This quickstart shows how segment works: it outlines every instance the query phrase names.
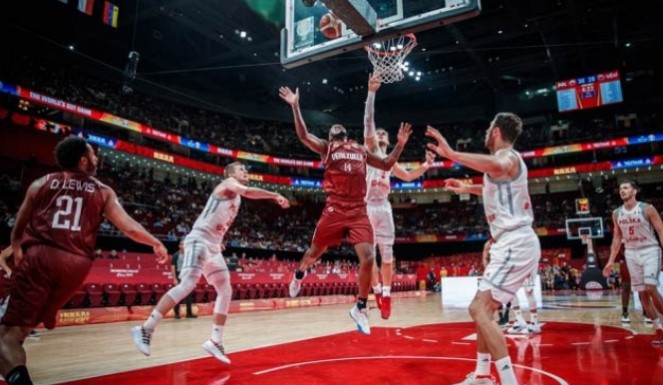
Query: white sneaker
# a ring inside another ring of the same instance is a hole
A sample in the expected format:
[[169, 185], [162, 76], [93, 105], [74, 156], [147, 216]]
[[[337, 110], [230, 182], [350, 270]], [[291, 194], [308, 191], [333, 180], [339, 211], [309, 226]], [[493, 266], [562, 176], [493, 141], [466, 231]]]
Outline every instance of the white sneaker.
[[150, 356], [150, 345], [152, 336], [152, 332], [145, 329], [141, 326], [135, 326], [131, 328], [131, 331], [136, 348], [142, 353], [146, 356]]
[[222, 344], [214, 342], [211, 339], [206, 341], [206, 342], [202, 344], [202, 348], [206, 351], [211, 355], [220, 361], [225, 364], [230, 365], [231, 361], [225, 354], [224, 348], [223, 348]]
[[652, 325], [653, 323], [653, 321], [649, 318], [646, 316], [644, 316], [644, 320], [645, 324], [647, 324]]
[[624, 323], [630, 323], [629, 313], [623, 313], [621, 318], [621, 322]]
[[535, 324], [530, 324], [527, 329], [529, 333], [534, 334], [540, 334], [541, 332], [541, 328], [539, 324], [537, 323]]
[[473, 372], [466, 376], [465, 380], [459, 383], [453, 385], [496, 385], [495, 377], [491, 376], [490, 376], [478, 378], [475, 377], [475, 373]]
[[370, 327], [368, 321], [368, 309], [365, 308], [361, 310], [358, 309], [357, 304], [350, 310], [349, 314], [356, 323], [358, 331], [366, 335], [370, 335]]
[[289, 294], [291, 298], [296, 298], [299, 293], [300, 292], [303, 279], [301, 280], [296, 279], [296, 278], [293, 274], [293, 277], [289, 285]]
[[508, 334], [529, 334], [528, 327], [528, 326], [529, 325], [516, 322], [514, 322], [514, 323], [507, 331]]

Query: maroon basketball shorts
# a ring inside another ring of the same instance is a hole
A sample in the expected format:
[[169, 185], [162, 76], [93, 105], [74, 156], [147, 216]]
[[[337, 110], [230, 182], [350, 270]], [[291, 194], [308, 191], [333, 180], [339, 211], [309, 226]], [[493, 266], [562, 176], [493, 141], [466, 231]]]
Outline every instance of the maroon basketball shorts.
[[33, 245], [25, 251], [24, 258], [12, 274], [7, 291], [9, 295], [6, 311], [0, 323], [9, 326], [35, 327], [43, 321], [45, 328], [52, 329], [56, 322], [55, 317], [59, 309], [63, 307], [75, 292], [83, 283], [91, 267], [92, 260], [84, 256], [72, 254], [62, 250], [42, 245]]
[[326, 205], [318, 222], [314, 233], [312, 243], [319, 247], [335, 246], [340, 244], [344, 236], [347, 235], [347, 239], [350, 244], [367, 243], [374, 244], [374, 234], [372, 226], [368, 217], [365, 204], [351, 207], [345, 207], [331, 203]]

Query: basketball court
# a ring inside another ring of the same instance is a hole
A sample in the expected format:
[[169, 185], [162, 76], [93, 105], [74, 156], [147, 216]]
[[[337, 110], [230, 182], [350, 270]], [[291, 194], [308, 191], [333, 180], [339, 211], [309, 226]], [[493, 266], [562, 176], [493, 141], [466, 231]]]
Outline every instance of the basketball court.
[[[349, 304], [277, 310], [240, 312], [229, 315], [223, 343], [232, 365], [223, 365], [202, 350], [201, 344], [209, 338], [211, 318], [164, 320], [153, 336], [151, 357], [145, 357], [135, 349], [129, 329], [139, 321], [60, 327], [24, 342], [32, 378], [38, 384], [111, 385], [214, 385], [249, 384], [262, 385], [399, 384], [418, 385], [453, 384], [461, 381], [474, 369], [476, 360], [476, 339], [475, 328], [466, 308], [442, 308], [440, 294], [394, 300], [392, 318], [383, 321], [375, 308], [371, 310], [371, 336], [360, 335], [348, 314]], [[640, 312], [631, 312], [631, 324], [620, 324], [621, 306], [618, 292], [597, 290], [543, 294], [543, 308], [539, 314], [542, 334], [505, 336], [518, 381], [524, 385], [648, 385], [663, 384], [663, 348], [650, 345], [654, 328], [644, 323]], [[286, 70], [354, 51], [365, 50], [367, 62], [385, 83], [396, 83], [409, 76], [419, 81], [420, 74], [410, 68], [406, 57], [417, 50], [417, 33], [481, 16], [480, 0], [331, 0], [321, 1], [285, 0], [285, 27], [281, 32], [280, 62]], [[582, 241], [592, 256], [592, 239], [604, 238], [602, 219], [586, 217], [566, 221], [567, 239]], [[606, 286], [593, 258], [589, 258], [589, 273], [583, 277], [583, 286], [592, 289]]]
[[[151, 357], [145, 357], [135, 350], [129, 331], [136, 322], [64, 327], [43, 332], [40, 338], [27, 340], [26, 346], [33, 379], [40, 384], [188, 384], [193, 385], [250, 384], [269, 385], [284, 384], [454, 384], [475, 368], [475, 330], [465, 309], [441, 309], [439, 294], [424, 297], [396, 300], [392, 318], [387, 321], [380, 319], [377, 309], [371, 311], [372, 335], [366, 336], [354, 331], [354, 323], [348, 315], [348, 305], [332, 305], [310, 308], [249, 312], [230, 315], [224, 343], [232, 363], [228, 367], [207, 356], [200, 346], [208, 337], [211, 319], [206, 317], [190, 320], [165, 320], [154, 337]], [[631, 313], [631, 325], [621, 325], [618, 294], [604, 294], [597, 298], [589, 298], [583, 292], [544, 296], [544, 309], [540, 312], [542, 334], [529, 336], [506, 336], [518, 378], [522, 384], [603, 385], [611, 384], [658, 385], [663, 374], [663, 348], [654, 348], [649, 343], [653, 329], [643, 323], [640, 315]]]

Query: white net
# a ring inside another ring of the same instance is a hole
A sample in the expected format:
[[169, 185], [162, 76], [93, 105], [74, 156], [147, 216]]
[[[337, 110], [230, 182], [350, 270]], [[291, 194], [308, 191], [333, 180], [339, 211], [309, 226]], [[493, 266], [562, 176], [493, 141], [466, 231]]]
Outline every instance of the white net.
[[369, 46], [365, 47], [369, 58], [374, 68], [374, 73], [380, 75], [382, 83], [392, 83], [400, 81], [404, 78], [403, 71], [405, 67], [404, 62], [405, 57], [409, 54], [416, 45], [416, 37], [412, 34], [407, 34], [391, 39], [374, 43]]

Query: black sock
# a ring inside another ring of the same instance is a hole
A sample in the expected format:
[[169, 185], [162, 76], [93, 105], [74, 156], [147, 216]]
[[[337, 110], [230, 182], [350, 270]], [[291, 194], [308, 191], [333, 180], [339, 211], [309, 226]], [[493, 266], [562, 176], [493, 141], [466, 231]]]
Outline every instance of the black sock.
[[295, 273], [295, 278], [299, 280], [303, 279], [305, 274], [304, 272], [299, 269], [297, 269]]
[[360, 310], [365, 309], [367, 304], [367, 298], [358, 298], [357, 304], [357, 308]]
[[623, 307], [623, 312], [624, 314], [628, 313], [627, 308], [628, 307]]
[[33, 385], [27, 369], [25, 365], [21, 365], [15, 367], [11, 370], [4, 376], [6, 380], [9, 385]]

